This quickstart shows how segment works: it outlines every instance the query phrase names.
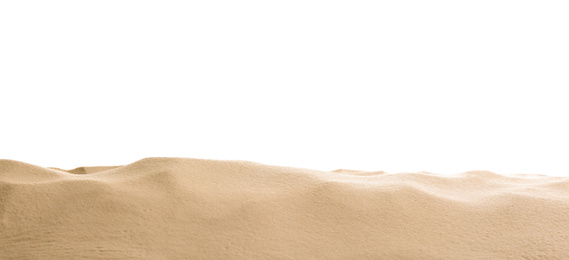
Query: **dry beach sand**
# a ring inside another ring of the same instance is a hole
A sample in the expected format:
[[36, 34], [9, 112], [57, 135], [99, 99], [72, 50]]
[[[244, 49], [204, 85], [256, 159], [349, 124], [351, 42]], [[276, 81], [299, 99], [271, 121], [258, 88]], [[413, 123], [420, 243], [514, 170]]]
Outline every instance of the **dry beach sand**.
[[392, 173], [339, 170], [329, 172], [288, 167], [272, 166], [245, 161], [226, 161], [180, 158], [146, 158], [125, 166], [105, 167], [83, 167], [67, 171], [55, 168], [46, 168], [12, 160], [0, 160], [0, 259], [569, 259], [569, 178], [534, 175], [503, 175], [482, 170], [450, 175], [440, 175], [432, 173]]

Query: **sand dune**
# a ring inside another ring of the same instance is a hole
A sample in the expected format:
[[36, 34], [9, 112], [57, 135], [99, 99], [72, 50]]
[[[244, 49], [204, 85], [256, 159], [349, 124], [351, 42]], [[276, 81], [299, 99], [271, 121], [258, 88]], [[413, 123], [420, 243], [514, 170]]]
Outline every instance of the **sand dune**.
[[11, 160], [0, 160], [0, 259], [547, 259], [569, 259], [569, 178], [525, 175], [507, 176], [485, 171], [474, 171], [449, 176], [432, 173], [394, 173], [341, 170], [327, 172], [289, 167], [270, 166], [246, 161], [223, 161], [180, 158], [148, 158], [123, 166], [97, 167], [82, 167], [67, 171], [55, 168], [46, 168]]

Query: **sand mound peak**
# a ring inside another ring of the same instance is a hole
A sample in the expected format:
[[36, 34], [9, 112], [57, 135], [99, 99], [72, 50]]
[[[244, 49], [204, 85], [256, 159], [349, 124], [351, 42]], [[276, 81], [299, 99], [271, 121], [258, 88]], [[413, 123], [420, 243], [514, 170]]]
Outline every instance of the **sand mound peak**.
[[13, 160], [0, 159], [0, 183], [4, 182], [9, 183], [18, 183], [39, 182], [43, 182], [55, 180], [61, 178], [61, 173], [55, 170], [42, 167], [31, 164], [26, 163]]

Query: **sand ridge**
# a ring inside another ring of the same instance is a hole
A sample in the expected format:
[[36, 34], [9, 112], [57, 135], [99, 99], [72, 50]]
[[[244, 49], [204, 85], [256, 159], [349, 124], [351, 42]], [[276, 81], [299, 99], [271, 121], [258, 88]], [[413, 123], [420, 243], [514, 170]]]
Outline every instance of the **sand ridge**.
[[156, 158], [147, 158], [122, 166], [79, 167], [71, 170], [48, 168], [11, 160], [0, 160], [0, 259], [548, 259], [569, 259], [569, 178], [533, 175], [508, 176], [485, 171], [472, 171], [449, 176], [426, 172], [412, 173], [393, 173], [346, 170], [326, 171], [267, 165], [246, 161], [229, 161], [181, 158]]

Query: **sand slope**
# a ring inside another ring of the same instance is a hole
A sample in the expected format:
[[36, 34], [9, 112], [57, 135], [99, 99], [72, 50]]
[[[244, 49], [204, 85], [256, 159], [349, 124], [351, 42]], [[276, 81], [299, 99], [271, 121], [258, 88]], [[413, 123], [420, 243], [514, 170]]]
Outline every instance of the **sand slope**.
[[449, 176], [426, 173], [388, 173], [341, 170], [328, 172], [296, 168], [272, 166], [244, 161], [223, 161], [182, 158], [148, 158], [119, 167], [83, 167], [68, 171], [54, 168], [46, 168], [10, 160], [0, 160], [0, 259], [302, 259], [569, 259], [569, 178], [541, 176], [505, 176], [489, 172], [470, 172]]

